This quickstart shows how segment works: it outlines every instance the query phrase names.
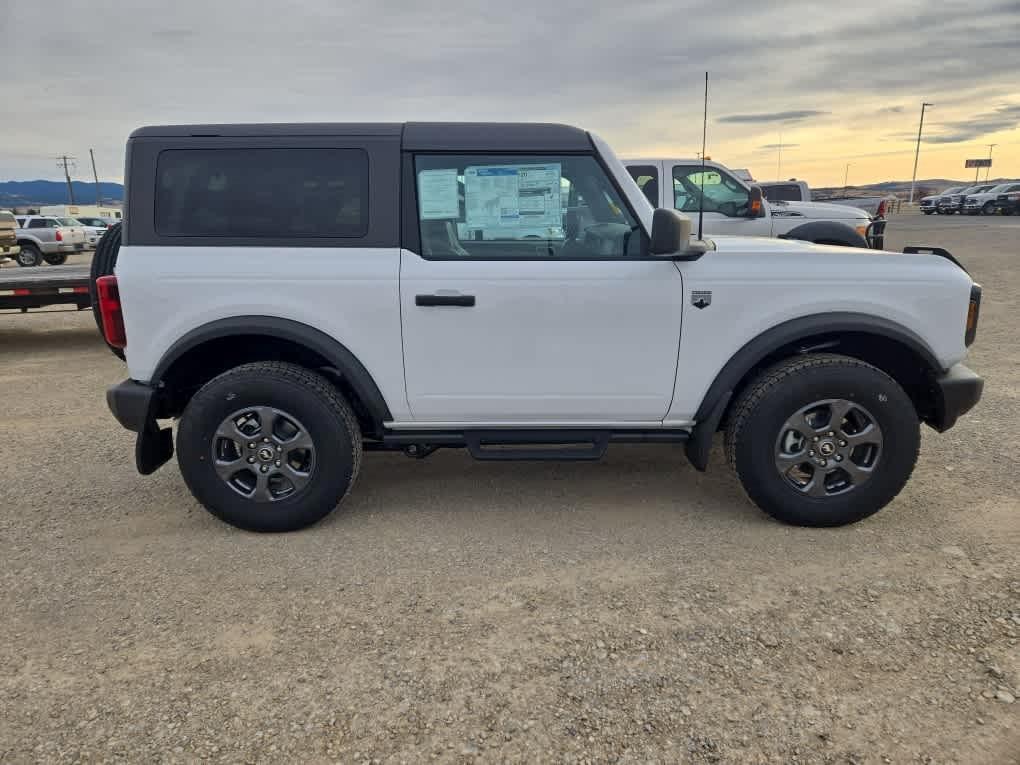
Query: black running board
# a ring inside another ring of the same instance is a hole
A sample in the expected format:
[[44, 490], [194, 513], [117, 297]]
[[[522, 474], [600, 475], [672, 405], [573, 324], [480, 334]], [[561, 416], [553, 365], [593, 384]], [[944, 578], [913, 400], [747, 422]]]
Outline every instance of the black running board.
[[464, 433], [465, 446], [472, 457], [478, 460], [532, 460], [577, 461], [601, 459], [607, 450], [611, 435], [610, 431], [572, 430], [536, 430], [506, 431], [495, 430], [483, 431], [468, 431]]

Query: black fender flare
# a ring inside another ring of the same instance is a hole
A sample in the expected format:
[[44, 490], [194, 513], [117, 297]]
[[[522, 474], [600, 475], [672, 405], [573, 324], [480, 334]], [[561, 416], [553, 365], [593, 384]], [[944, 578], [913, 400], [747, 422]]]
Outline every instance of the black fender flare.
[[777, 238], [800, 240], [815, 242], [822, 241], [829, 243], [837, 243], [844, 246], [866, 248], [868, 247], [867, 239], [854, 228], [848, 224], [837, 221], [812, 221], [800, 225]]
[[274, 337], [304, 347], [320, 356], [338, 371], [361, 401], [374, 423], [381, 429], [381, 424], [393, 418], [379, 388], [370, 374], [357, 357], [339, 341], [319, 330], [297, 321], [268, 316], [239, 316], [214, 321], [191, 330], [174, 343], [162, 356], [149, 381], [151, 386], [158, 387], [174, 364], [190, 351], [210, 341], [232, 336], [259, 335]]
[[[739, 349], [721, 369], [709, 387], [695, 415], [695, 426], [686, 445], [687, 456], [694, 467], [702, 472], [706, 468], [712, 440], [734, 395], [747, 375], [771, 355], [784, 348], [794, 347], [800, 354], [820, 349], [815, 345], [806, 342], [811, 337], [852, 333], [877, 335], [899, 343], [908, 348], [923, 362], [933, 376], [941, 374], [943, 370], [934, 353], [925, 341], [911, 330], [893, 321], [869, 315], [850, 312], [830, 312], [797, 318], [778, 324], [756, 336]], [[823, 344], [825, 349], [838, 349], [838, 341]], [[806, 341], [803, 347], [797, 347], [798, 341]]]

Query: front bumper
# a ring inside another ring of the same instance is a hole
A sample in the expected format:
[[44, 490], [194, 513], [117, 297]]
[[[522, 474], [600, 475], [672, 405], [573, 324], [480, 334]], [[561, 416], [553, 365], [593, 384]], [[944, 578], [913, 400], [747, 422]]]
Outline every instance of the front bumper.
[[151, 386], [131, 380], [126, 380], [107, 389], [107, 403], [114, 416], [123, 427], [138, 434], [136, 441], [135, 456], [136, 467], [139, 473], [146, 475], [151, 474], [171, 458], [173, 454], [172, 428], [159, 428], [157, 421], [160, 403], [157, 390]]
[[939, 432], [943, 432], [954, 426], [957, 419], [975, 406], [982, 395], [984, 379], [963, 364], [957, 364], [935, 379], [935, 404], [933, 418], [927, 422]]
[[8, 245], [4, 246], [0, 246], [0, 259], [7, 257], [13, 258], [20, 254], [21, 249], [19, 245]]

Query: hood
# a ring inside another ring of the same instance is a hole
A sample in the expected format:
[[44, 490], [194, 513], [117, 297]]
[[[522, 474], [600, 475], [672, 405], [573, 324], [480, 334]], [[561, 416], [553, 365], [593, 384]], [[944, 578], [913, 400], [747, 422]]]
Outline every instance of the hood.
[[807, 219], [840, 220], [863, 220], [870, 221], [871, 217], [865, 210], [844, 205], [816, 202], [792, 202], [768, 201], [773, 217], [801, 217]]

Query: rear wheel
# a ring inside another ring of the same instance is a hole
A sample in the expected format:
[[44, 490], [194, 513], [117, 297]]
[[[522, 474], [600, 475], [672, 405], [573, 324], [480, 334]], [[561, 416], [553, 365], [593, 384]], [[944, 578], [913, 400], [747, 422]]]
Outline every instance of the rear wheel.
[[765, 512], [782, 521], [801, 526], [837, 526], [856, 522], [880, 510], [898, 494], [912, 473], [920, 445], [919, 423], [912, 402], [899, 385], [885, 373], [859, 360], [838, 355], [812, 354], [784, 361], [762, 373], [743, 393], [734, 407], [726, 435], [727, 456], [750, 498]]
[[20, 251], [15, 258], [18, 265], [22, 267], [35, 267], [40, 265], [43, 261], [42, 253], [36, 245], [30, 243], [20, 244]]
[[67, 261], [68, 255], [65, 253], [55, 253], [53, 254], [47, 254], [43, 256], [46, 263], [52, 265], [62, 265]]
[[932, 210], [923, 210], [922, 212], [926, 215], [931, 215], [935, 212]]
[[995, 204], [990, 201], [984, 204], [981, 209], [981, 213], [984, 215], [991, 215], [995, 213]]
[[259, 362], [238, 367], [211, 380], [191, 399], [182, 416], [177, 436], [177, 454], [182, 475], [196, 499], [221, 520], [243, 529], [262, 532], [292, 531], [314, 524], [332, 511], [348, 493], [360, 466], [362, 444], [360, 428], [349, 404], [327, 379], [300, 366], [277, 362]]

